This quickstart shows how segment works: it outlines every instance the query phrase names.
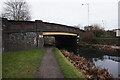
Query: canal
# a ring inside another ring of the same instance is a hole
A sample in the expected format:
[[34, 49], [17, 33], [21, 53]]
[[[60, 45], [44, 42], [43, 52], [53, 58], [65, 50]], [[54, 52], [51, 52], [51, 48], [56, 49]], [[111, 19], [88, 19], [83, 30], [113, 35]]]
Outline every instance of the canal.
[[[85, 47], [81, 46], [83, 47], [78, 46], [80, 47], [72, 46], [62, 46], [60, 44], [58, 48], [61, 49], [65, 49], [69, 51], [70, 52], [75, 52], [73, 53], [77, 55], [85, 58], [89, 61], [93, 62], [95, 66], [103, 69], [106, 68], [104, 69], [108, 69], [109, 73], [113, 75], [114, 78], [120, 78], [120, 68], [119, 70], [120, 64], [120, 53], [118, 56], [118, 52], [111, 53], [107, 52], [104, 52], [93, 48]], [[45, 45], [51, 45], [51, 43], [53, 47], [55, 42], [55, 41], [54, 37], [46, 37], [48, 36], [44, 37]]]
[[120, 55], [118, 55], [118, 52], [114, 53], [110, 53], [101, 51], [96, 49], [85, 47], [78, 47], [75, 52], [74, 47], [73, 49], [71, 48], [72, 49], [67, 49], [68, 51], [73, 52], [77, 55], [80, 56], [81, 56], [94, 63], [95, 66], [103, 69], [106, 68], [104, 69], [108, 69], [109, 73], [113, 75], [114, 78], [120, 78], [120, 68], [119, 70], [120, 66]]

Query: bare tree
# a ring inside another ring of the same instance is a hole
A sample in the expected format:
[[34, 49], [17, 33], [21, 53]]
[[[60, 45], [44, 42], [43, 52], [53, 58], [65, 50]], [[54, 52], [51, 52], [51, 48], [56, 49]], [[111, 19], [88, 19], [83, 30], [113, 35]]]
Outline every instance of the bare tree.
[[100, 24], [93, 24], [91, 25], [93, 28], [93, 30], [104, 30], [103, 26], [102, 28]]
[[73, 26], [80, 29], [83, 29], [81, 25], [82, 24], [78, 24], [78, 25]]
[[104, 35], [105, 31], [103, 27], [102, 27], [98, 24], [92, 24], [94, 25], [84, 27], [85, 32], [86, 31], [90, 31], [94, 33], [96, 37], [102, 37]]
[[27, 20], [27, 21], [31, 19], [31, 17], [29, 7], [26, 1], [24, 0], [10, 0], [6, 2], [4, 2], [5, 6], [3, 9], [4, 11], [3, 12], [5, 13], [2, 13], [2, 17], [4, 18], [8, 18], [10, 20]]

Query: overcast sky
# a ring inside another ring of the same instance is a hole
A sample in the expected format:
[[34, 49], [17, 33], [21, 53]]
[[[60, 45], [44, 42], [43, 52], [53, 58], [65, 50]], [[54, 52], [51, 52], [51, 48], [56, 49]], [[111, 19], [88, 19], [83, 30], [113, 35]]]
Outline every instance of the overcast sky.
[[[109, 30], [118, 28], [118, 1], [120, 1], [120, 0], [26, 0], [30, 6], [31, 8], [32, 21], [33, 20], [41, 20], [45, 22], [57, 23], [67, 25], [73, 26], [77, 25], [82, 26], [79, 28], [83, 28], [83, 26], [88, 25], [88, 9], [87, 5], [81, 5], [84, 3], [89, 3], [89, 8], [90, 12], [89, 17], [90, 15], [90, 24], [99, 24], [103, 27], [108, 30], [109, 28]], [[3, 2], [7, 1], [5, 0], [1, 0], [0, 3], [0, 5], [3, 5]], [[3, 6], [0, 6], [0, 12], [2, 12], [2, 10]]]

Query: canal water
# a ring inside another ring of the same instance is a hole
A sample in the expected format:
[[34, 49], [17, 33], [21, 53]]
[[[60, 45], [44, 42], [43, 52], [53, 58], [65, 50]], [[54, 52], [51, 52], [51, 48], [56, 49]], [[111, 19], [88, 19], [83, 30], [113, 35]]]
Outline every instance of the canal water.
[[[113, 75], [114, 78], [120, 78], [120, 55], [118, 55], [118, 52], [114, 53], [111, 53], [105, 52], [91, 48], [85, 47], [81, 47], [77, 48], [76, 53], [74, 49], [74, 53], [79, 56], [81, 56], [94, 63], [95, 66], [103, 69], [106, 68], [104, 69], [108, 69], [109, 73]], [[72, 49], [68, 49], [68, 51], [72, 51]]]

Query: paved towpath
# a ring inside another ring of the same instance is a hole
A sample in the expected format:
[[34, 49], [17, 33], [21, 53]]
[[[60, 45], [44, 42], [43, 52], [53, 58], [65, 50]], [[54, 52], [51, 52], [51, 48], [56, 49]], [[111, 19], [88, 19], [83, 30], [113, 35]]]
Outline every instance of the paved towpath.
[[46, 52], [44, 56], [43, 57], [39, 71], [38, 76], [38, 78], [63, 78], [63, 74], [62, 74], [59, 66], [55, 58], [55, 53], [52, 47], [48, 48], [44, 48], [46, 49]]

